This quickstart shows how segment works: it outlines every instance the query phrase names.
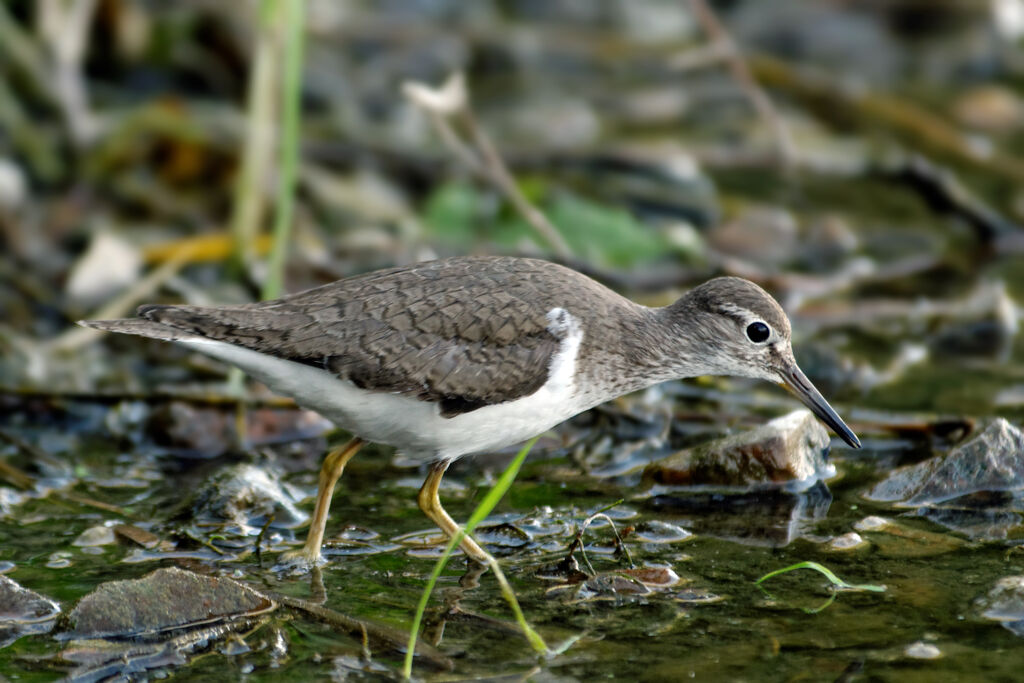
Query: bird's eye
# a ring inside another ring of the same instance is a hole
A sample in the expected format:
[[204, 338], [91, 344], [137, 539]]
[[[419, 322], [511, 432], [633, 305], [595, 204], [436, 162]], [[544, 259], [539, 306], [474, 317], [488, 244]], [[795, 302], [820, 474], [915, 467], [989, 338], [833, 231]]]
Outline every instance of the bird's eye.
[[758, 321], [750, 324], [746, 329], [746, 333], [749, 339], [755, 343], [761, 343], [767, 340], [771, 333], [769, 326], [763, 322]]

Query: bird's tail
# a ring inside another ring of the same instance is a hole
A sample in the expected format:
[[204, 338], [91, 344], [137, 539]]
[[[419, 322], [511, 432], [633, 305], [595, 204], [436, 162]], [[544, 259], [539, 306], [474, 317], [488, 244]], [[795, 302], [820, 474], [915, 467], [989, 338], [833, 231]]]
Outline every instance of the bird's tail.
[[169, 341], [179, 341], [189, 339], [193, 339], [197, 336], [194, 332], [178, 329], [169, 325], [142, 318], [133, 318], [129, 319], [107, 320], [83, 320], [78, 322], [80, 326], [106, 331], [135, 335]]

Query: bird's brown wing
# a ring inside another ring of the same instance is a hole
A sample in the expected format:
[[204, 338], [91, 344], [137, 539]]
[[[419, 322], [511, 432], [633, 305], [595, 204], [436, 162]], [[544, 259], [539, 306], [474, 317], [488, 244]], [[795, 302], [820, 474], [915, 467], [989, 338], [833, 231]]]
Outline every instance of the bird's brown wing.
[[150, 334], [136, 323], [135, 329], [105, 328], [168, 339], [168, 329], [239, 345], [269, 355], [321, 367], [368, 390], [402, 393], [441, 404], [442, 415], [453, 416], [490, 404], [505, 402], [533, 393], [546, 382], [551, 359], [561, 340], [549, 331], [547, 315], [558, 296], [551, 264], [523, 259], [481, 257], [437, 261], [370, 273], [271, 301], [228, 307], [205, 307], [152, 305], [140, 307], [138, 314], [162, 333]]

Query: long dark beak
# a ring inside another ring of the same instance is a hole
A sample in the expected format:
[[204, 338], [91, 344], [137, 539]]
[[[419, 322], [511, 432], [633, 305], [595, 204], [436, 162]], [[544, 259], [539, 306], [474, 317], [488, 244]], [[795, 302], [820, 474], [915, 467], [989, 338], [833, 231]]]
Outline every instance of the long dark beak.
[[861, 448], [861, 443], [858, 438], [833, 409], [794, 362], [790, 367], [781, 373], [785, 387], [801, 400], [815, 415], [831, 428], [848, 444], [853, 448]]

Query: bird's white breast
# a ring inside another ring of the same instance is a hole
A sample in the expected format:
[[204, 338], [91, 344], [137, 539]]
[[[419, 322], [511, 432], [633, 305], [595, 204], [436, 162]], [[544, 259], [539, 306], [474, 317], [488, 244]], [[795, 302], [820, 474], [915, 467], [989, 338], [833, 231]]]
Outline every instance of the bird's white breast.
[[518, 443], [547, 430], [592, 405], [576, 387], [576, 364], [583, 332], [578, 320], [562, 308], [554, 308], [548, 314], [549, 330], [562, 340], [549, 365], [547, 381], [534, 393], [511, 401], [487, 406], [449, 418], [440, 416], [438, 404], [400, 394], [365, 390], [324, 370], [260, 353], [236, 345], [200, 337], [178, 340], [183, 345], [237, 366], [275, 391], [293, 397], [302, 406], [315, 410], [341, 427], [369, 441], [391, 445], [413, 459], [454, 459], [464, 455], [501, 448]]

